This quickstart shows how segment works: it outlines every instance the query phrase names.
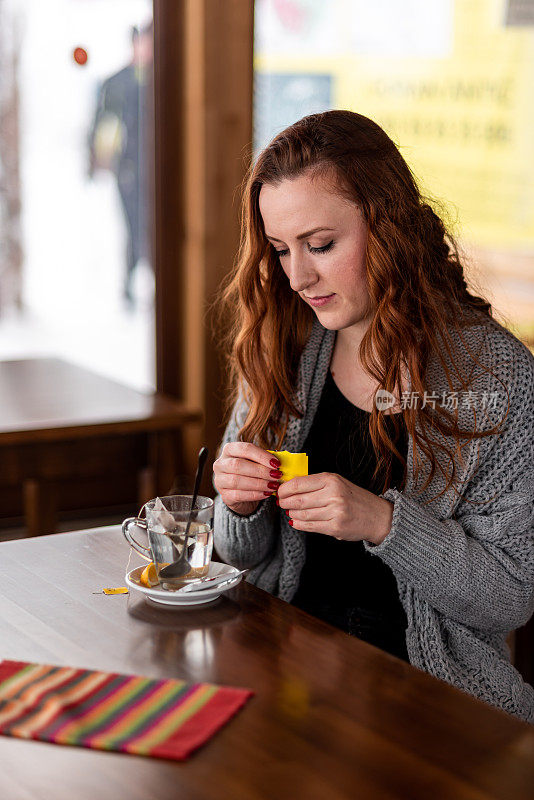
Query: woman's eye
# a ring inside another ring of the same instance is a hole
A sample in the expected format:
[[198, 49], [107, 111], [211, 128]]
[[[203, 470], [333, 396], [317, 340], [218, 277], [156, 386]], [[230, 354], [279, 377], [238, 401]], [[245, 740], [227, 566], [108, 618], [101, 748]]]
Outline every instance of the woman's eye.
[[[314, 253], [322, 254], [327, 252], [333, 248], [334, 242], [332, 239], [329, 243], [321, 247], [313, 247], [308, 244], [308, 248], [309, 252]], [[279, 258], [284, 257], [289, 254], [289, 249], [279, 250], [274, 249], [276, 253]]]
[[329, 243], [321, 247], [316, 248], [309, 245], [308, 246], [309, 251], [313, 253], [325, 253], [332, 249], [334, 242], [332, 239]]

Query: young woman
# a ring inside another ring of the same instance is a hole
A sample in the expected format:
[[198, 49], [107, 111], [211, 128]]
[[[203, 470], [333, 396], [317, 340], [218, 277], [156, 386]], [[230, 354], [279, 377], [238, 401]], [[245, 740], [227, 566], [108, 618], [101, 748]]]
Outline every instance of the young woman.
[[[252, 568], [247, 580], [289, 602], [524, 720], [534, 723], [534, 690], [511, 664], [507, 634], [526, 623], [534, 611], [534, 357], [522, 343], [492, 318], [490, 303], [468, 291], [459, 254], [441, 219], [421, 196], [411, 172], [394, 144], [378, 125], [357, 113], [338, 110], [308, 116], [283, 131], [262, 151], [250, 171], [244, 192], [241, 248], [236, 264], [220, 298], [221, 318], [229, 323], [226, 342], [229, 361], [231, 415], [214, 468], [216, 549], [222, 558], [240, 567]], [[277, 462], [268, 449], [308, 453], [309, 475], [281, 483]]]

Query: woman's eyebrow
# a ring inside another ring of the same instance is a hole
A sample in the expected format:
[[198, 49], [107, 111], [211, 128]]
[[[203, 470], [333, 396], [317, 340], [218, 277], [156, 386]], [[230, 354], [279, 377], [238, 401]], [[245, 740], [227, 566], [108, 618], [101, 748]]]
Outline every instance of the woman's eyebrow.
[[[303, 233], [297, 236], [297, 240], [300, 240], [320, 231], [334, 231], [334, 229], [323, 227], [318, 227]], [[284, 243], [280, 240], [265, 233], [267, 239], [282, 243]]]

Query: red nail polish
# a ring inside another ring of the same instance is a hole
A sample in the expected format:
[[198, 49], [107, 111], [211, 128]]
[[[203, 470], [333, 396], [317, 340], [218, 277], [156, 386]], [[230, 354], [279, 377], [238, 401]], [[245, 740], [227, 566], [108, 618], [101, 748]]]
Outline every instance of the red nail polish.
[[265, 497], [271, 496], [272, 493], [268, 491], [264, 491], [263, 493]]
[[277, 483], [273, 481], [269, 481], [267, 485], [269, 489], [277, 490], [279, 486], [278, 483]]
[[278, 459], [274, 458], [273, 458], [271, 459], [270, 460], [270, 465], [276, 468], [279, 468], [281, 464], [281, 463]]
[[274, 470], [274, 469], [269, 472], [270, 476], [274, 478], [278, 478], [282, 477], [282, 472], [279, 470]]
[[293, 526], [293, 522], [290, 518], [288, 521], [288, 522], [290, 526]]

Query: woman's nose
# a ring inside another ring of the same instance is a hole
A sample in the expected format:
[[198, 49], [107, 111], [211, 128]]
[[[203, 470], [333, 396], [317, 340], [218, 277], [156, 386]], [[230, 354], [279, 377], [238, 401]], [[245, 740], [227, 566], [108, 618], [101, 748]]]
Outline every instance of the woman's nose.
[[290, 258], [290, 262], [288, 274], [290, 285], [293, 291], [298, 292], [302, 291], [313, 282], [314, 277], [313, 270], [307, 261], [306, 257], [301, 255], [292, 255]]

